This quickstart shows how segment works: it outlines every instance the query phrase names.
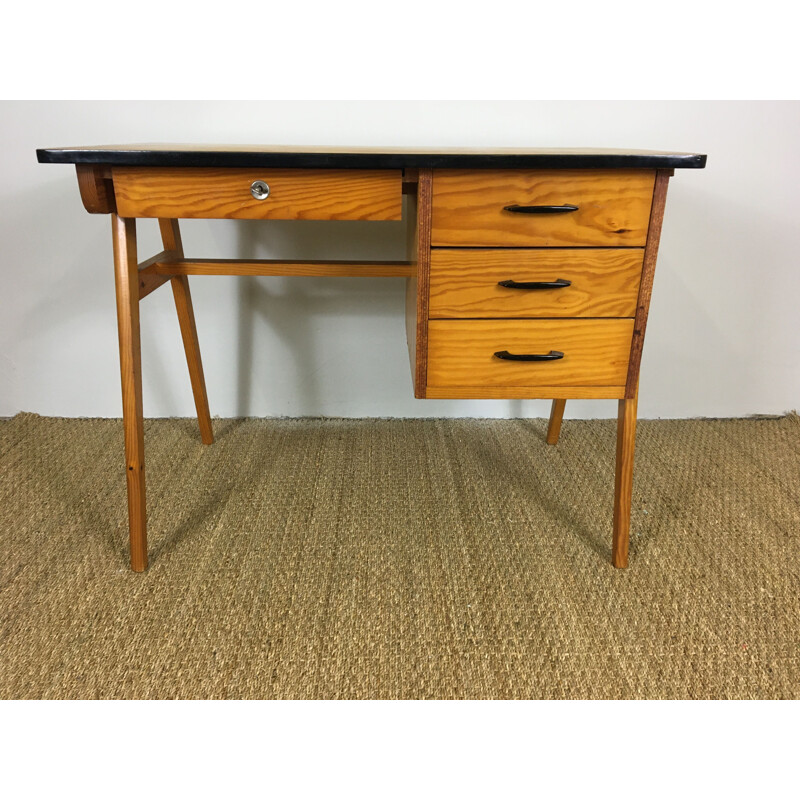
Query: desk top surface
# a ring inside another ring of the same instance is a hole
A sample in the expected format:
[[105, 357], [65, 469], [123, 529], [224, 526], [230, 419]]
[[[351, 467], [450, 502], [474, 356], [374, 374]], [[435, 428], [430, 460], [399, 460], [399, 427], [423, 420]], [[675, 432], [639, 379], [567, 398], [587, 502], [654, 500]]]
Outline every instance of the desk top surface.
[[702, 168], [706, 165], [706, 155], [692, 153], [630, 149], [561, 148], [423, 148], [182, 144], [159, 143], [37, 149], [39, 163], [58, 163], [153, 167], [224, 167], [384, 169], [415, 168], [468, 168], [472, 169], [499, 168], [573, 169], [634, 168], [651, 169]]

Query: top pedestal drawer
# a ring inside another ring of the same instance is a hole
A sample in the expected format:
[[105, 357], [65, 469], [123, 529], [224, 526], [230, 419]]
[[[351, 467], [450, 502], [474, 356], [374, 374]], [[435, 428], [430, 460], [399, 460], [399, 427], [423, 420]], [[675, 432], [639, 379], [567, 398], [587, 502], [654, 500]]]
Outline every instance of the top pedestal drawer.
[[402, 215], [402, 180], [400, 170], [354, 170], [166, 168], [122, 168], [113, 168], [113, 180], [118, 214], [123, 217], [269, 219], [282, 220], [400, 220]]
[[620, 247], [645, 245], [656, 172], [649, 170], [435, 170], [433, 181], [432, 246], [601, 246]]

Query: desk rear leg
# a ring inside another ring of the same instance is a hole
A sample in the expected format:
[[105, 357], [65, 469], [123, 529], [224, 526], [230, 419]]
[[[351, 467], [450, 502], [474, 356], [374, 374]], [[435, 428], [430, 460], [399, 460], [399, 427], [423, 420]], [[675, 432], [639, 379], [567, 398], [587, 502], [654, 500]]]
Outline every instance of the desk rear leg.
[[632, 398], [619, 400], [617, 432], [615, 487], [612, 557], [613, 565], [619, 568], [627, 567], [629, 543], [635, 440], [636, 430], [638, 393]]
[[[206, 444], [212, 444], [214, 440], [197, 332], [188, 278], [185, 274], [171, 278], [171, 283], [187, 361], [202, 441]], [[164, 249], [175, 253], [178, 257], [183, 258], [184, 254], [178, 221], [173, 219], [159, 219], [159, 223]]]
[[139, 281], [137, 259], [135, 219], [122, 219], [112, 213], [112, 227], [119, 339], [128, 500], [131, 568], [140, 573], [147, 568], [147, 548], [144, 447], [141, 359], [139, 317]]
[[562, 399], [557, 399], [552, 402], [551, 411], [546, 438], [546, 442], [551, 445], [557, 444], [559, 439], [563, 416], [565, 408], [566, 400]]

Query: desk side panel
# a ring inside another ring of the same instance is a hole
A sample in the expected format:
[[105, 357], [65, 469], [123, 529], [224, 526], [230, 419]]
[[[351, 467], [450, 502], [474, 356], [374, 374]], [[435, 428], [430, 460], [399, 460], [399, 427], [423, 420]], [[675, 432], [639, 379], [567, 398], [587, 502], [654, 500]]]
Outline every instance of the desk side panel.
[[408, 196], [409, 230], [409, 260], [416, 261], [416, 277], [408, 279], [406, 290], [406, 326], [415, 397], [421, 399], [426, 397], [427, 379], [427, 363], [431, 246], [432, 170], [422, 168], [419, 173], [416, 197], [412, 194]]
[[644, 254], [643, 265], [638, 297], [626, 385], [625, 399], [633, 399], [637, 394], [640, 368], [646, 328], [653, 285], [655, 269], [665, 207], [669, 180], [673, 173], [672, 170], [659, 170], [656, 175], [650, 214], [647, 239]]

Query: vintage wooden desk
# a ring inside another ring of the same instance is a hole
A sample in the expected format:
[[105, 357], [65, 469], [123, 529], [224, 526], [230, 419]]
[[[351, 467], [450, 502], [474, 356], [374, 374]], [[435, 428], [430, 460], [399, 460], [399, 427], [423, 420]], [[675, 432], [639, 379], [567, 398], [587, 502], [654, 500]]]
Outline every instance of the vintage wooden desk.
[[[213, 435], [188, 279], [194, 275], [406, 276], [406, 334], [416, 398], [553, 398], [546, 442], [556, 445], [567, 398], [614, 398], [619, 400], [612, 554], [615, 567], [627, 566], [639, 371], [668, 181], [675, 168], [704, 168], [706, 155], [632, 150], [440, 150], [162, 145], [147, 145], [38, 149], [39, 162], [75, 164], [82, 201], [89, 213], [111, 214], [116, 285], [132, 570], [147, 568], [144, 442], [139, 320], [139, 301], [168, 281], [173, 289], [203, 443], [212, 444]], [[197, 260], [184, 257], [178, 219], [215, 218], [258, 220], [402, 220], [402, 194], [407, 194], [408, 260], [403, 262]], [[158, 218], [165, 250], [139, 263], [136, 244], [136, 218]]]

